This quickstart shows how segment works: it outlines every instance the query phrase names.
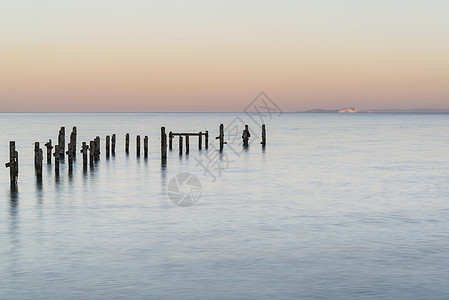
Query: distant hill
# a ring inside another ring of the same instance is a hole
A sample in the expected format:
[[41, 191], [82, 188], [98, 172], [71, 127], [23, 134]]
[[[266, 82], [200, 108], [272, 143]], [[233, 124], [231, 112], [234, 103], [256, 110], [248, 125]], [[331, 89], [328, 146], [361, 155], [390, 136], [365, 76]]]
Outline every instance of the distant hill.
[[[412, 109], [383, 109], [361, 110], [356, 112], [359, 113], [424, 113], [428, 114], [435, 113], [449, 113], [449, 109], [424, 108], [414, 108]], [[347, 108], [343, 109], [330, 110], [326, 109], [313, 109], [305, 111], [297, 111], [297, 113], [336, 113], [343, 112], [348, 109]], [[355, 110], [357, 110], [354, 108], [350, 108]]]

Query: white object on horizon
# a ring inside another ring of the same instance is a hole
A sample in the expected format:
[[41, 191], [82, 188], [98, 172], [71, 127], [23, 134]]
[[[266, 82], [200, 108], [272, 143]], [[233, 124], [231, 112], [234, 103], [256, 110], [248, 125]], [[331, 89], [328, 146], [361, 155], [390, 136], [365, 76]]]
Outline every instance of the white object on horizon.
[[337, 112], [342, 113], [357, 113], [358, 109], [357, 111], [357, 108], [347, 108], [340, 110]]

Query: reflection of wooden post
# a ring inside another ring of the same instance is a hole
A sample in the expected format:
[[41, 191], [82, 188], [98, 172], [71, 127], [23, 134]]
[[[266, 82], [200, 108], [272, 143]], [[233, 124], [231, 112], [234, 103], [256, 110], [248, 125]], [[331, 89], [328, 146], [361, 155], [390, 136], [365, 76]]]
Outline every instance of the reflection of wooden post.
[[115, 151], [116, 139], [116, 134], [113, 134], [112, 137], [112, 146], [111, 144], [112, 148], [111, 146], [112, 150], [111, 148], [112, 152], [112, 155], [115, 155]]
[[106, 137], [106, 156], [109, 157], [110, 153], [110, 137], [108, 134]]
[[144, 139], [144, 157], [148, 157], [148, 136], [145, 136]]
[[250, 134], [248, 127], [248, 125], [245, 125], [245, 128], [242, 134], [243, 144], [244, 147], [248, 147], [248, 142], [251, 135]]
[[219, 139], [220, 151], [223, 151], [224, 141], [224, 125], [222, 124], [220, 124], [219, 129], [219, 136], [215, 138], [218, 139]]
[[128, 155], [129, 151], [129, 133], [126, 133], [125, 140], [125, 151]]
[[171, 130], [169, 133], [169, 150], [172, 150], [173, 134]]
[[182, 155], [183, 149], [183, 139], [182, 135], [179, 135], [179, 155]]
[[72, 148], [72, 152], [74, 158], [76, 155], [76, 148], [77, 132], [77, 128], [74, 126], [72, 129], [72, 131], [70, 137], [70, 141]]
[[137, 135], [136, 138], [136, 150], [137, 156], [140, 156], [140, 135]]
[[201, 150], [202, 148], [202, 137], [203, 133], [201, 132], [199, 132], [198, 145], [198, 149]]
[[10, 182], [11, 186], [15, 186], [17, 182], [18, 176], [18, 153], [15, 149], [15, 141], [10, 141], [10, 161], [7, 163], [5, 163], [5, 167], [10, 168]]
[[59, 152], [60, 155], [64, 156], [65, 152], [65, 127], [61, 127], [58, 138]]
[[189, 140], [189, 135], [186, 135], [185, 140], [186, 138], [186, 154], [189, 154], [189, 147], [190, 149]]
[[51, 158], [52, 154], [52, 150], [53, 148], [51, 139], [49, 139], [49, 140], [45, 145], [47, 149], [47, 163], [50, 164], [51, 164], [52, 159]]
[[86, 144], [86, 142], [83, 142], [82, 145], [82, 149], [80, 151], [83, 155], [83, 166], [86, 166], [87, 164], [88, 159], [87, 158], [88, 151], [89, 147]]
[[266, 128], [264, 123], [262, 126], [262, 141], [261, 143], [264, 147], [266, 144]]
[[58, 175], [59, 171], [59, 162], [60, 154], [59, 154], [60, 152], [59, 145], [55, 145], [54, 149], [55, 149], [54, 155], [55, 159], [55, 171]]
[[161, 159], [165, 161], [167, 157], [167, 140], [166, 142], [167, 136], [165, 132], [165, 127], [161, 127]]
[[89, 150], [89, 161], [90, 165], [93, 165], [94, 159], [95, 154], [94, 156], [94, 154], [96, 150], [95, 149], [95, 143], [96, 145], [95, 141], [90, 141]]
[[205, 149], [208, 149], [209, 135], [208, 131], [206, 131], [205, 134]]

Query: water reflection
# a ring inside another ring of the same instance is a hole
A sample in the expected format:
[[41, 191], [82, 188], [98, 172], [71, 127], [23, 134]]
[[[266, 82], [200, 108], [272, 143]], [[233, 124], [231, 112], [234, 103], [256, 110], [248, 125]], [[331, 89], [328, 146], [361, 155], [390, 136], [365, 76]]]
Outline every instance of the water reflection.
[[43, 202], [43, 181], [41, 176], [37, 176], [39, 177], [36, 177], [36, 194], [37, 202], [40, 204], [44, 203]]
[[18, 187], [17, 185], [12, 185], [10, 188], [10, 216], [16, 216], [18, 211], [19, 196]]

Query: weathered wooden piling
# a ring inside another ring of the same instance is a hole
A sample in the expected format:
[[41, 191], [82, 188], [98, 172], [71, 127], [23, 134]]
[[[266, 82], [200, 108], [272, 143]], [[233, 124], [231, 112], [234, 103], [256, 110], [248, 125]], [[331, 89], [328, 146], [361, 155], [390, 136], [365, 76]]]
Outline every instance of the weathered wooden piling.
[[264, 123], [262, 126], [262, 139], [261, 143], [263, 147], [264, 146], [266, 145], [266, 128]]
[[187, 135], [185, 136], [186, 144], [186, 154], [189, 154], [190, 145], [189, 144], [189, 135]]
[[172, 144], [173, 140], [172, 142], [173, 138], [173, 133], [171, 130], [169, 133], [169, 150], [172, 150]]
[[42, 171], [43, 155], [43, 151], [40, 147], [39, 149], [39, 144], [40, 143], [36, 142], [38, 144], [38, 148], [36, 156], [37, 156], [35, 160], [36, 164], [36, 175], [39, 177], [43, 176], [42, 175]]
[[205, 149], [208, 149], [209, 135], [208, 131], [206, 131], [205, 134]]
[[70, 142], [69, 144], [68, 142], [68, 151], [67, 149], [66, 153], [68, 157], [68, 167], [69, 171], [72, 171], [73, 167], [73, 149], [74, 145]]
[[19, 169], [18, 168], [18, 153], [15, 149], [15, 141], [10, 141], [10, 161], [7, 163], [5, 163], [5, 167], [10, 168], [10, 182], [11, 186], [15, 186], [17, 182], [18, 178]]
[[89, 161], [90, 165], [93, 165], [95, 156], [95, 151], [96, 151], [95, 149], [96, 145], [95, 141], [90, 141], [89, 148]]
[[144, 157], [148, 157], [148, 136], [145, 136], [144, 139]]
[[59, 132], [58, 139], [59, 151], [58, 153], [62, 156], [64, 156], [65, 152], [65, 126], [61, 127]]
[[126, 133], [125, 140], [125, 152], [128, 153], [129, 153], [129, 133]]
[[39, 142], [35, 142], [34, 145], [34, 165], [36, 170], [38, 158], [39, 147], [40, 143]]
[[201, 132], [199, 132], [198, 145], [198, 149], [201, 150], [202, 148], [202, 137], [203, 133]]
[[249, 140], [249, 139], [251, 135], [249, 131], [248, 125], [245, 125], [245, 129], [244, 129], [242, 134], [243, 144], [244, 147], [248, 147], [249, 143], [248, 144]]
[[110, 137], [108, 134], [106, 137], [106, 157], [109, 157], [110, 153]]
[[181, 135], [179, 135], [179, 155], [182, 155], [183, 149], [183, 136]]
[[224, 143], [224, 125], [222, 124], [220, 124], [219, 129], [219, 136], [215, 138], [218, 139], [219, 139], [220, 151], [223, 151]]
[[115, 155], [115, 151], [116, 139], [116, 134], [113, 134], [112, 136], [112, 140], [111, 147], [112, 155]]
[[60, 150], [59, 145], [55, 145], [54, 147], [55, 151], [53, 155], [54, 155], [55, 161], [55, 171], [58, 175], [59, 171], [59, 167], [60, 155]]
[[80, 151], [83, 155], [83, 166], [87, 166], [88, 160], [88, 151], [89, 147], [87, 146], [86, 142], [83, 142], [82, 145], [82, 147]]
[[140, 156], [140, 145], [141, 147], [140, 142], [140, 135], [137, 135], [136, 138], [136, 152], [137, 156]]
[[75, 125], [72, 129], [72, 131], [70, 137], [70, 143], [72, 147], [72, 155], [74, 159], [76, 155], [76, 149], [77, 133], [77, 129]]
[[51, 164], [52, 158], [51, 159], [52, 154], [52, 150], [53, 148], [51, 139], [50, 138], [48, 142], [44, 144], [46, 146], [47, 150], [47, 163], [50, 164]]
[[101, 155], [100, 148], [100, 137], [98, 136], [94, 139], [95, 145], [94, 159], [97, 160], [100, 158], [100, 153]]
[[161, 127], [161, 158], [164, 162], [166, 160], [167, 156], [167, 136], [165, 131], [165, 127]]

